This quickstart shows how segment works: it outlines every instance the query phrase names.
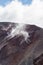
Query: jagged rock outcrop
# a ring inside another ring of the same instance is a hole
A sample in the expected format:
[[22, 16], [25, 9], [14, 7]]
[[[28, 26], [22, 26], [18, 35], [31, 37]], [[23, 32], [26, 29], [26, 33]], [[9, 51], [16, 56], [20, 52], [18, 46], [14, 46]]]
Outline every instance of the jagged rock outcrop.
[[[18, 24], [15, 23], [5, 22], [4, 23], [0, 23], [0, 65], [43, 65], [41, 60], [41, 64], [34, 64], [37, 63], [37, 61], [40, 59], [37, 59], [38, 57], [42, 57], [40, 56], [41, 55], [43, 54], [43, 29], [34, 25], [28, 25], [28, 24], [25, 24], [25, 25], [19, 27]], [[13, 32], [11, 33], [11, 32]], [[21, 24], [22, 25], [22, 24]], [[18, 27], [17, 27], [18, 26]], [[36, 59], [37, 59], [37, 60]], [[36, 60], [36, 61], [35, 60]]]

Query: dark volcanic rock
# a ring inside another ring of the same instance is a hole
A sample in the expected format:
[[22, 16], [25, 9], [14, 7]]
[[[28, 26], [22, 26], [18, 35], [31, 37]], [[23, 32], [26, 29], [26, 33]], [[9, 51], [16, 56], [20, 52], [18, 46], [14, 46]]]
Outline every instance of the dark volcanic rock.
[[33, 60], [35, 61], [34, 62], [33, 61], [34, 65], [43, 65], [43, 54], [40, 55], [40, 56]]
[[0, 23], [0, 65], [43, 65], [43, 29], [34, 25], [29, 25], [25, 24], [22, 26], [18, 26], [23, 24], [18, 24], [20, 25], [13, 23], [8, 22], [6, 23], [5, 21], [4, 23]]

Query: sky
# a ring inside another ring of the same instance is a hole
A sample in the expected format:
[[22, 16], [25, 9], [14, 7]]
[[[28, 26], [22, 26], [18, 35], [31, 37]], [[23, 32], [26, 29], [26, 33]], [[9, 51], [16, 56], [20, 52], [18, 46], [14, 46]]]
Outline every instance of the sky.
[[4, 6], [12, 1], [13, 0], [0, 0], [0, 5]]
[[0, 0], [0, 22], [9, 22], [20, 23], [31, 24], [39, 26], [43, 28], [43, 0]]
[[[13, 0], [0, 0], [0, 5], [3, 5], [4, 6], [12, 1]], [[30, 5], [32, 1], [33, 0], [17, 0], [23, 3], [22, 4], [26, 5], [26, 4]]]

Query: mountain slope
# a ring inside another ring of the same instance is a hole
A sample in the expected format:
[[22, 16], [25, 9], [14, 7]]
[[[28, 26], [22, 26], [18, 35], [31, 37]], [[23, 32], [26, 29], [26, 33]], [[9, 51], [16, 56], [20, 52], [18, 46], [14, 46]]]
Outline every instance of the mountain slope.
[[[11, 23], [9, 22], [9, 23], [8, 22], [6, 23], [5, 21], [4, 23], [0, 23], [0, 65], [37, 65], [37, 61], [39, 61], [39, 59], [37, 60], [38, 57], [40, 57], [40, 55], [42, 55], [43, 54], [43, 29], [34, 25], [28, 25], [28, 24], [24, 24], [24, 25], [23, 24], [19, 24], [19, 25], [17, 23]], [[40, 65], [42, 65], [42, 61]], [[36, 61], [35, 61], [36, 60]], [[35, 63], [36, 63], [36, 64]], [[39, 65], [39, 64], [38, 65]]]

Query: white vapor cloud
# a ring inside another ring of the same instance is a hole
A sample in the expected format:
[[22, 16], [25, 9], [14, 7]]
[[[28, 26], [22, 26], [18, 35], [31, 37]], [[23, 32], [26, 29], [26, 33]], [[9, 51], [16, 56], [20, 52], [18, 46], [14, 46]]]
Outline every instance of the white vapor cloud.
[[4, 7], [2, 6], [0, 6], [0, 22], [9, 22], [22, 23], [30, 24], [34, 24], [38, 26], [43, 27], [43, 0], [32, 0], [32, 4], [30, 5], [24, 5], [20, 2], [17, 0], [12, 0], [12, 2], [11, 2]]

